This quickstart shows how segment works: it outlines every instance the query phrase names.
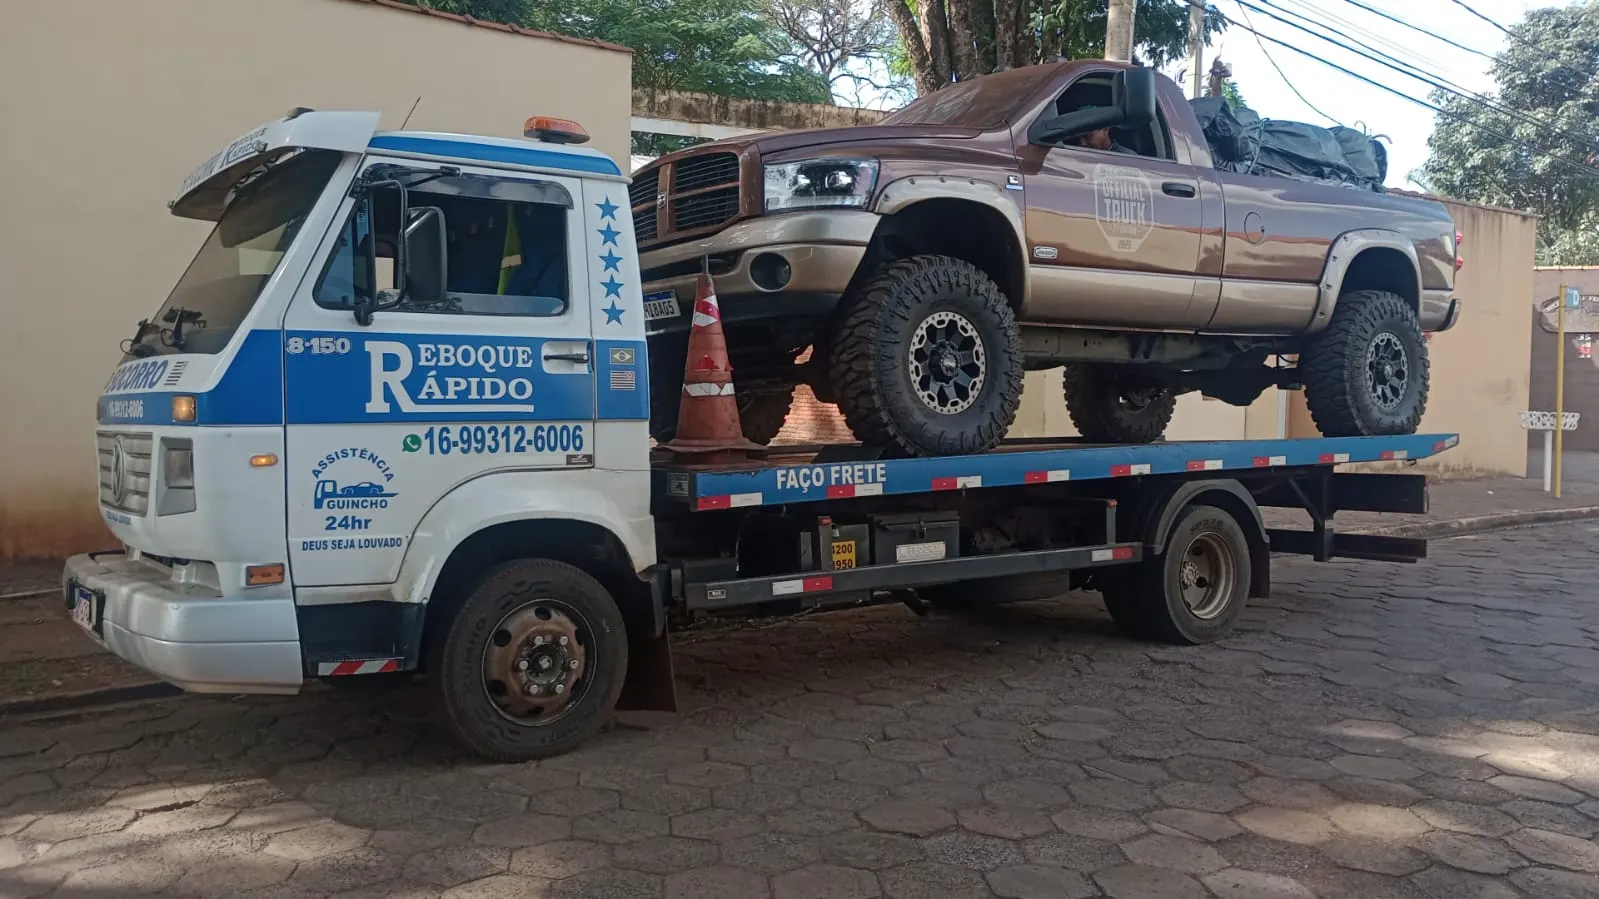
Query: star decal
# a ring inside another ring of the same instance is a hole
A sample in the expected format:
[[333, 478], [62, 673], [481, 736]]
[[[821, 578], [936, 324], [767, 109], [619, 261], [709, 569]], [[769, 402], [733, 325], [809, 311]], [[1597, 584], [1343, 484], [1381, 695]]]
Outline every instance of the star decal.
[[609, 277], [606, 281], [601, 282], [601, 286], [605, 288], [605, 295], [608, 297], [615, 297], [620, 298], [621, 294], [622, 283], [617, 281], [614, 275]]
[[607, 244], [616, 245], [619, 236], [619, 232], [608, 225], [598, 230], [598, 232], [602, 238], [602, 245]]
[[604, 271], [619, 271], [619, 264], [622, 260], [622, 257], [618, 256], [609, 249], [605, 255], [598, 257], [604, 264]]
[[606, 317], [606, 324], [621, 324], [622, 315], [624, 310], [617, 306], [616, 302], [613, 300], [608, 307], [601, 308]]
[[610, 218], [614, 220], [619, 207], [615, 204], [610, 202], [607, 196], [603, 202], [596, 204], [600, 212], [602, 219]]

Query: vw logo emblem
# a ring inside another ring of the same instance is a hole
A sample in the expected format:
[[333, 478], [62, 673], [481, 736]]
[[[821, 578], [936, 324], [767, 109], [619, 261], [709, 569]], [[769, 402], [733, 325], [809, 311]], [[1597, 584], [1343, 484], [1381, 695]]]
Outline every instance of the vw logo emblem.
[[112, 503], [119, 505], [125, 500], [126, 492], [125, 466], [126, 462], [126, 450], [120, 437], [113, 440], [111, 448], [110, 477], [108, 486], [111, 496]]
[[667, 195], [663, 192], [659, 192], [656, 197], [655, 204], [657, 208], [665, 208], [667, 201]]

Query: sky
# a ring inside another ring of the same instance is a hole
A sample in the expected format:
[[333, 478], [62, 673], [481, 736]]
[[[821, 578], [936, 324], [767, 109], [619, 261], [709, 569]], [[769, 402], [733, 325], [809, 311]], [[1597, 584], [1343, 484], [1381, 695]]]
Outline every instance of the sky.
[[[1234, 26], [1217, 37], [1206, 51], [1205, 68], [1218, 56], [1232, 67], [1233, 77], [1247, 104], [1262, 116], [1329, 126], [1333, 121], [1388, 137], [1388, 186], [1415, 190], [1417, 186], [1406, 178], [1428, 158], [1427, 141], [1435, 123], [1432, 111], [1355, 79], [1286, 47], [1262, 40]], [[1494, 83], [1487, 73], [1490, 60], [1441, 42], [1360, 8], [1350, 0], [1248, 0], [1256, 9], [1244, 9], [1237, 0], [1210, 0], [1212, 6], [1228, 17], [1414, 97], [1426, 99], [1430, 86], [1308, 35], [1258, 12], [1258, 8], [1272, 9], [1292, 21], [1314, 18], [1370, 46], [1474, 92], [1491, 92]], [[1493, 55], [1508, 39], [1501, 31], [1449, 0], [1357, 0], [1466, 46]], [[1528, 9], [1567, 6], [1574, 0], [1465, 0], [1473, 9], [1507, 27], [1520, 21]]]

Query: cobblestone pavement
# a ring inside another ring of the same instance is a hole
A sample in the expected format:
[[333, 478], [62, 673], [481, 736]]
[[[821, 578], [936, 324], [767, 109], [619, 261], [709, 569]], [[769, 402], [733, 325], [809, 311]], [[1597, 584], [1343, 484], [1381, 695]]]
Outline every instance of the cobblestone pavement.
[[1556, 899], [1599, 897], [1599, 590], [1587, 548], [1599, 528], [1573, 524], [1436, 543], [1434, 560], [1412, 567], [1280, 561], [1274, 598], [1253, 606], [1239, 634], [1213, 647], [1144, 647], [1114, 636], [1092, 597], [926, 619], [889, 607], [688, 635], [679, 649], [686, 714], [652, 728], [617, 728], [577, 753], [539, 764], [495, 767], [464, 756], [426, 724], [414, 694], [373, 699], [325, 692], [290, 700], [174, 700], [0, 730], [0, 896], [409, 897], [1089, 897]]

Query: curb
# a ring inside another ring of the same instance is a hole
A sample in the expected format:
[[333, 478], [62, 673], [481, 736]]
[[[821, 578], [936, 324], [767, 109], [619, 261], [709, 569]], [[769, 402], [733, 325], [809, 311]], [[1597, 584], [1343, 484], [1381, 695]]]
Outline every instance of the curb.
[[1568, 508], [1509, 512], [1423, 523], [1396, 526], [1351, 532], [1367, 535], [1434, 539], [1463, 536], [1528, 526], [1599, 518], [1599, 506], [1581, 506]]

